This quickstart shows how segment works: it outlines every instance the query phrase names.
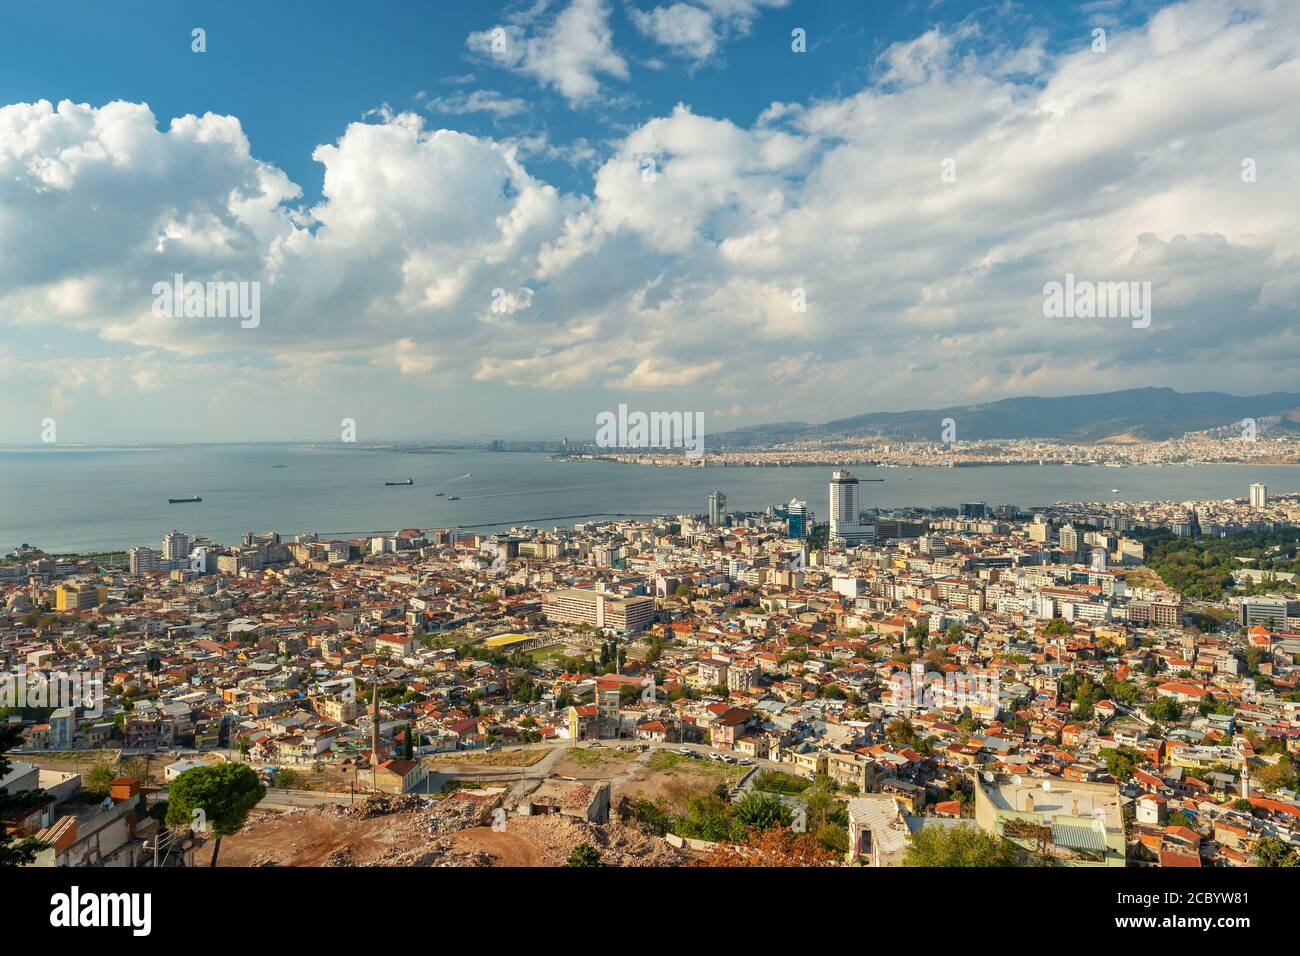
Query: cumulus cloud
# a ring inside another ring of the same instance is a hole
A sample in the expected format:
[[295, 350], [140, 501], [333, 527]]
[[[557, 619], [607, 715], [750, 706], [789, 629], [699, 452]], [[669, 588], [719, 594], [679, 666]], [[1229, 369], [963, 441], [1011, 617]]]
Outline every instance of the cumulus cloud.
[[572, 0], [549, 22], [541, 20], [547, 4], [539, 4], [510, 22], [472, 33], [467, 39], [468, 48], [487, 61], [531, 77], [544, 87], [556, 90], [573, 106], [588, 103], [600, 92], [602, 76], [626, 81], [629, 75], [626, 62], [615, 48], [609, 20], [610, 9], [607, 0]]

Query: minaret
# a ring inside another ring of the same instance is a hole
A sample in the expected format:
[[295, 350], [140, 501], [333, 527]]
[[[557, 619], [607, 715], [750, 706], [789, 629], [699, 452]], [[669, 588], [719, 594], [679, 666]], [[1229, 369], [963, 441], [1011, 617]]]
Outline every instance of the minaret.
[[372, 767], [377, 768], [381, 760], [379, 723], [380, 717], [378, 691], [378, 680], [376, 676], [372, 697]]

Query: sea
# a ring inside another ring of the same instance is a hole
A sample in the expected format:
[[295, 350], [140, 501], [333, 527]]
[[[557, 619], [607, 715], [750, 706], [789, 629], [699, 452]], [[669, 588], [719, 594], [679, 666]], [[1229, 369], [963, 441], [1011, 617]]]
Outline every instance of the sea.
[[[798, 498], [806, 500], [819, 519], [827, 517], [830, 466], [766, 467], [657, 467], [601, 461], [551, 460], [544, 454], [453, 450], [414, 452], [341, 445], [271, 444], [198, 444], [194, 445], [87, 447], [61, 445], [0, 449], [0, 555], [25, 543], [55, 554], [119, 551], [138, 545], [158, 546], [163, 535], [174, 529], [225, 544], [238, 543], [246, 532], [317, 533], [326, 538], [391, 533], [404, 528], [464, 528], [483, 532], [523, 524], [550, 529], [590, 518], [707, 512], [709, 492], [723, 491], [729, 511], [757, 511]], [[1173, 501], [1244, 498], [1251, 482], [1262, 482], [1276, 493], [1300, 492], [1300, 467], [1224, 465], [1102, 467], [1027, 465], [959, 468], [857, 467], [862, 508], [948, 507], [974, 501], [1028, 507], [1066, 501]], [[202, 497], [200, 503], [168, 504], [170, 497]], [[385, 486], [411, 478], [410, 486]]]

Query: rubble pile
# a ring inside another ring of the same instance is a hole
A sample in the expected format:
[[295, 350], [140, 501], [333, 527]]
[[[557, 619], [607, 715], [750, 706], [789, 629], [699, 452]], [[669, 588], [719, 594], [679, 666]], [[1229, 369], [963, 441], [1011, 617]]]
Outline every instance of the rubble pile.
[[519, 834], [536, 844], [543, 858], [541, 866], [563, 866], [573, 849], [585, 843], [590, 845], [600, 853], [602, 863], [608, 866], [679, 866], [689, 861], [690, 857], [682, 851], [635, 827], [617, 823], [597, 825], [556, 814], [510, 817], [507, 831]]

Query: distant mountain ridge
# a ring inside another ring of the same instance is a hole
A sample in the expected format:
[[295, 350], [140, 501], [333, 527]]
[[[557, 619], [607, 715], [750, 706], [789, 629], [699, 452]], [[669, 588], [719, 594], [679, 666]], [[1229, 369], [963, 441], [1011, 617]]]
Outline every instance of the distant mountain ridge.
[[707, 447], [752, 447], [792, 441], [839, 437], [852, 438], [879, 436], [904, 440], [940, 441], [946, 417], [954, 420], [957, 440], [1042, 439], [1070, 442], [1134, 441], [1174, 439], [1187, 433], [1230, 427], [1246, 419], [1278, 418], [1271, 428], [1300, 432], [1300, 393], [1275, 392], [1256, 396], [1238, 396], [1217, 392], [1182, 393], [1170, 388], [1145, 387], [1087, 395], [1055, 397], [1015, 397], [992, 402], [913, 411], [873, 412], [819, 424], [788, 422], [754, 426], [708, 436]]

